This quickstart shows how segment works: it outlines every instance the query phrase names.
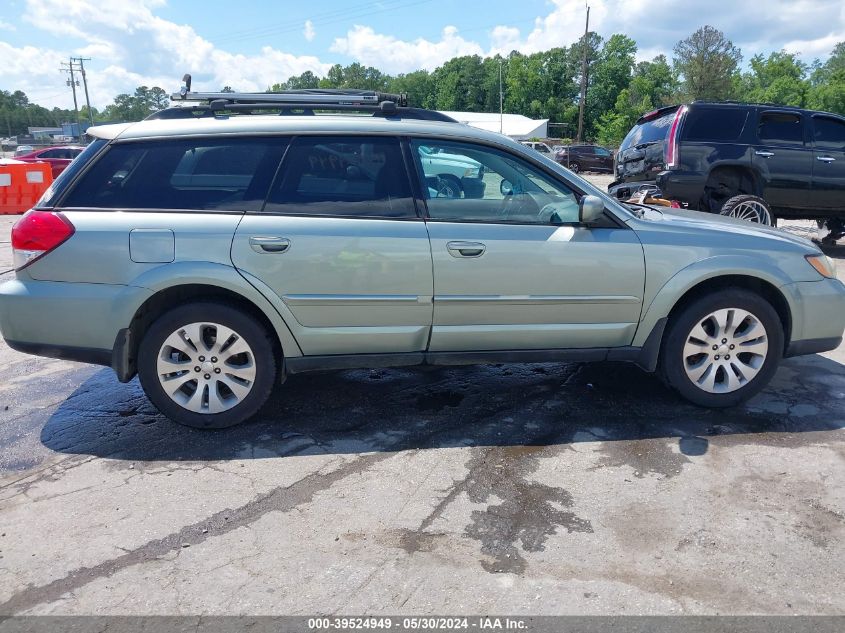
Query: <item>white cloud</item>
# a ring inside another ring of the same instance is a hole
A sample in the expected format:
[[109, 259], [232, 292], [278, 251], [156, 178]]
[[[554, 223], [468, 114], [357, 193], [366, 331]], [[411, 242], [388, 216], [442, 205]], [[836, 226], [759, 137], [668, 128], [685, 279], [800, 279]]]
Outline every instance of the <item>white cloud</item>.
[[[651, 59], [660, 53], [671, 57], [674, 44], [707, 23], [723, 31], [743, 52], [745, 58], [783, 48], [798, 53], [808, 62], [817, 57], [825, 58], [837, 42], [845, 40], [845, 4], [840, 0], [768, 0], [763, 11], [759, 3], [730, 0], [590, 0], [590, 29], [606, 38], [615, 33], [625, 33], [638, 42], [638, 60]], [[550, 0], [551, 10], [545, 15], [535, 17], [533, 26], [525, 31], [507, 24], [496, 26], [488, 34], [488, 41], [483, 43], [461, 38], [454, 27], [446, 27], [438, 41], [420, 40], [401, 40], [387, 34], [376, 33], [371, 27], [356, 25], [343, 37], [336, 39], [330, 50], [349, 56], [362, 63], [394, 72], [406, 72], [420, 68], [431, 69], [454, 55], [476, 54], [488, 56], [498, 54], [506, 55], [513, 50], [531, 53], [559, 46], [569, 46], [583, 35], [586, 12], [583, 0]]]
[[68, 107], [73, 103], [62, 76], [57, 71], [58, 63], [73, 55], [95, 58], [86, 66], [92, 103], [96, 108], [106, 106], [118, 92], [133, 92], [138, 85], [158, 85], [168, 91], [176, 89], [183, 74], [188, 71], [194, 78], [194, 88], [200, 90], [217, 90], [226, 84], [243, 91], [261, 91], [274, 83], [309, 70], [319, 75], [325, 74], [330, 66], [315, 56], [298, 56], [265, 45], [257, 54], [246, 55], [223, 50], [198, 34], [191, 26], [177, 24], [156, 16], [153, 11], [165, 4], [163, 0], [124, 0], [110, 3], [97, 0], [28, 0], [23, 19], [40, 30], [61, 37], [63, 41], [77, 41], [77, 45], [62, 52], [25, 46], [19, 48], [0, 41], [0, 57], [4, 65], [1, 88], [23, 89], [37, 103], [39, 95], [51, 96], [54, 100], [44, 105]]
[[432, 42], [423, 38], [418, 38], [412, 41], [404, 41], [390, 35], [378, 34], [370, 27], [356, 25], [343, 37], [334, 39], [330, 51], [350, 56], [365, 65], [374, 66], [389, 73], [406, 72], [422, 68], [432, 70], [450, 58], [463, 55], [484, 55], [482, 47], [477, 43], [466, 40], [459, 35], [457, 27], [447, 26], [442, 30], [440, 41]]
[[310, 42], [314, 40], [316, 34], [312, 20], [305, 20], [303, 34], [306, 40]]
[[1, 19], [0, 20], [0, 30], [11, 31], [16, 31], [16, 27], [12, 24]]

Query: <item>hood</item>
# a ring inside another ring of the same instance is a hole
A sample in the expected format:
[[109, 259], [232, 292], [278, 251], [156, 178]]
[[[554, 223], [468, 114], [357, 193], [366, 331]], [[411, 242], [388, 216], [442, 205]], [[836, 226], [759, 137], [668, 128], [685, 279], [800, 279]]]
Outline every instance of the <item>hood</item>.
[[710, 213], [680, 209], [660, 207], [647, 207], [642, 216], [637, 220], [652, 225], [662, 225], [668, 228], [675, 228], [689, 232], [696, 231], [729, 234], [734, 237], [739, 236], [756, 239], [774, 240], [781, 243], [799, 247], [809, 253], [820, 252], [818, 248], [811, 240], [791, 234], [776, 228], [764, 226], [746, 221]]

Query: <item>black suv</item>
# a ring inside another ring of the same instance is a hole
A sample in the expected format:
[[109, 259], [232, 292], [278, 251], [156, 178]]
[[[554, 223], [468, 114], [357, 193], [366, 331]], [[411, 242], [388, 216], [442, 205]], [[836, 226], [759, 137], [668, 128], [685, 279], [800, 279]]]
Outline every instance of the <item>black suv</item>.
[[616, 156], [615, 181], [609, 187], [610, 193], [625, 200], [643, 189], [656, 190], [663, 198], [679, 201], [690, 208], [773, 224], [775, 217], [813, 219], [828, 223], [832, 236], [841, 232], [845, 211], [845, 118], [834, 114], [781, 106], [719, 102], [694, 102], [690, 104], [663, 108], [642, 116], [625, 138]]
[[613, 172], [614, 159], [611, 151], [603, 147], [592, 145], [573, 145], [560, 147], [555, 153], [554, 159], [560, 164], [567, 167], [576, 174], [582, 171]]

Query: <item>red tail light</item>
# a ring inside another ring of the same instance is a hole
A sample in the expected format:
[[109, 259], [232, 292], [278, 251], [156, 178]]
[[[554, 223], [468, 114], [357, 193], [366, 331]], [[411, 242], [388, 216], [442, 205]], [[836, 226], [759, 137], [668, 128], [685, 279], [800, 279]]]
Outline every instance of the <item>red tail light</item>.
[[65, 216], [58, 212], [30, 210], [21, 217], [12, 228], [11, 235], [14, 263], [16, 270], [20, 270], [56, 248], [70, 238], [75, 233], [75, 228]]
[[677, 136], [681, 121], [687, 110], [687, 106], [681, 106], [676, 112], [669, 132], [665, 149], [665, 168], [672, 169], [678, 166], [677, 141]]

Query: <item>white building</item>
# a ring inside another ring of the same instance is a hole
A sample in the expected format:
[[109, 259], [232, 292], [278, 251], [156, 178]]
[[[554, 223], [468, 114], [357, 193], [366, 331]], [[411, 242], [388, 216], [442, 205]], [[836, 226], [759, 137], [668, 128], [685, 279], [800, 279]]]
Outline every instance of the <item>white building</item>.
[[442, 113], [460, 122], [478, 128], [494, 132], [500, 132], [516, 140], [523, 140], [533, 138], [548, 138], [548, 119], [531, 119], [522, 115], [511, 114], [465, 112], [442, 111]]

